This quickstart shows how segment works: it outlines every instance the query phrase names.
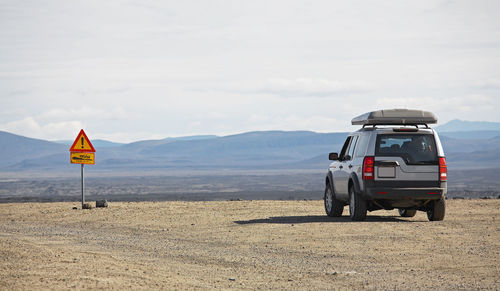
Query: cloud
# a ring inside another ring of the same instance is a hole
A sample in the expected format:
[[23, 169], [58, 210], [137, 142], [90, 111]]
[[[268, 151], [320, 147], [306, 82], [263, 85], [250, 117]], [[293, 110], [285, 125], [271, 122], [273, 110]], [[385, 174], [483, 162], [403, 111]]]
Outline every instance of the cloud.
[[422, 97], [400, 98], [381, 98], [377, 99], [377, 106], [380, 108], [397, 108], [420, 109], [436, 112], [451, 112], [458, 115], [466, 113], [483, 112], [483, 113], [491, 111], [494, 109], [495, 100], [491, 96], [477, 95], [471, 95], [456, 97]]
[[52, 122], [44, 124], [41, 124], [32, 117], [28, 117], [23, 119], [10, 122], [4, 124], [0, 124], [0, 130], [6, 131], [34, 138], [49, 139], [49, 140], [64, 139], [70, 139], [77, 134], [79, 130], [84, 127], [80, 121], [74, 121]]
[[84, 105], [77, 108], [70, 108], [66, 109], [62, 108], [53, 108], [43, 112], [38, 117], [41, 121], [48, 120], [55, 120], [59, 121], [70, 120], [87, 120], [91, 119], [106, 120], [121, 120], [125, 119], [130, 116], [122, 106], [118, 106], [110, 108], [100, 108]]
[[[302, 129], [323, 131], [346, 130], [352, 117], [375, 109], [401, 107], [428, 109], [444, 120], [454, 118], [499, 121], [500, 116], [494, 109], [500, 107], [498, 70], [500, 63], [495, 36], [499, 30], [498, 1], [479, 3], [472, 1], [421, 1], [352, 3], [348, 1], [319, 1], [305, 7], [303, 1], [242, 1], [235, 5], [207, 2], [161, 1], [143, 4], [145, 1], [119, 2], [82, 1], [63, 6], [55, 2], [33, 2], [27, 5], [20, 1], [8, 0], [1, 18], [0, 39], [9, 40], [2, 43], [0, 61], [1, 128], [18, 133], [50, 139], [72, 139], [81, 125], [94, 139], [135, 140], [160, 135], [219, 134], [268, 129]], [[394, 98], [402, 94], [412, 98]]]
[[497, 79], [491, 78], [489, 79], [481, 80], [474, 82], [473, 86], [476, 88], [483, 89], [500, 89], [500, 79]]
[[280, 97], [293, 98], [318, 97], [341, 97], [353, 94], [367, 91], [370, 87], [366, 82], [360, 81], [348, 81], [332, 80], [320, 78], [297, 78], [293, 79], [279, 78], [270, 78], [259, 84], [258, 82], [251, 84], [238, 84], [229, 89], [216, 90], [226, 92], [251, 95], [260, 94], [271, 95]]
[[367, 90], [367, 86], [364, 82], [358, 81], [344, 81], [321, 79], [300, 78], [296, 79], [272, 79], [268, 80], [267, 85], [262, 91], [281, 96], [290, 97], [305, 97], [309, 96], [322, 97], [327, 97], [341, 94], [344, 95], [363, 91]]
[[344, 81], [321, 79], [302, 78], [292, 79], [274, 78], [276, 79], [269, 79], [264, 87], [260, 90], [261, 92], [285, 97], [327, 97], [350, 94], [367, 90], [367, 84], [360, 81]]

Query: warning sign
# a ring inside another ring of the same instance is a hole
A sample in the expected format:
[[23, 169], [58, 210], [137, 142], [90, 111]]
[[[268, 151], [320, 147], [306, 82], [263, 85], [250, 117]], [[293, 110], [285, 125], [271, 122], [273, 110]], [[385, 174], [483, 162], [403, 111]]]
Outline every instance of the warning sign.
[[70, 162], [76, 164], [95, 164], [95, 154], [93, 153], [73, 152], [71, 152], [70, 155]]
[[85, 133], [82, 129], [75, 140], [69, 151], [72, 152], [95, 152], [95, 150], [93, 146]]

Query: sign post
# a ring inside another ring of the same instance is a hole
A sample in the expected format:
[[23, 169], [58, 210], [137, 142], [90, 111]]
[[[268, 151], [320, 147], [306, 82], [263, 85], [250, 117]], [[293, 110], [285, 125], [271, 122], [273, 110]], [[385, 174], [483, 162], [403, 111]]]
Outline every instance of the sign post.
[[95, 164], [95, 150], [93, 146], [85, 133], [82, 129], [78, 135], [70, 149], [69, 148], [70, 154], [70, 163], [81, 164], [81, 189], [82, 205], [82, 209], [84, 209], [85, 201], [84, 171], [84, 164]]
[[84, 165], [82, 162], [81, 167], [81, 191], [82, 209], [84, 208], [85, 200], [85, 191], [84, 184]]

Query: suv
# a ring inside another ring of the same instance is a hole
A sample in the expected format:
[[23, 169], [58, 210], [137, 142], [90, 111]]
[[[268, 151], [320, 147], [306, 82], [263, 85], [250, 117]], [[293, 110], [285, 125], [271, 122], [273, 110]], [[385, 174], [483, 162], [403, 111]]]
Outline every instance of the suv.
[[349, 205], [350, 219], [358, 221], [365, 220], [367, 212], [381, 209], [390, 210], [397, 208], [401, 217], [413, 217], [418, 210], [427, 212], [427, 216], [430, 221], [439, 221], [444, 219], [445, 213], [445, 197], [447, 190], [447, 168], [444, 154], [438, 134], [427, 125], [436, 123], [437, 119], [433, 113], [419, 110], [392, 109], [375, 111], [358, 116], [352, 120], [352, 125], [362, 125], [361, 129], [348, 135], [340, 153], [329, 153], [329, 159], [333, 161], [330, 165], [326, 179], [326, 185], [324, 197], [324, 204], [327, 215], [333, 217], [341, 216], [345, 205]]

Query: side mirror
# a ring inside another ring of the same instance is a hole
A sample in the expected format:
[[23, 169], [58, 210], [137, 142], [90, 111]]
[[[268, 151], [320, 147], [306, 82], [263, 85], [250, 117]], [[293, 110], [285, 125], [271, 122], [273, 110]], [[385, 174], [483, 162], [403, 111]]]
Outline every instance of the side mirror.
[[338, 160], [338, 153], [329, 153], [329, 160]]

